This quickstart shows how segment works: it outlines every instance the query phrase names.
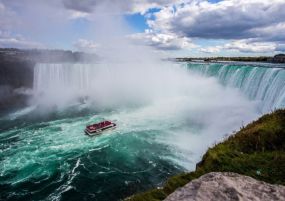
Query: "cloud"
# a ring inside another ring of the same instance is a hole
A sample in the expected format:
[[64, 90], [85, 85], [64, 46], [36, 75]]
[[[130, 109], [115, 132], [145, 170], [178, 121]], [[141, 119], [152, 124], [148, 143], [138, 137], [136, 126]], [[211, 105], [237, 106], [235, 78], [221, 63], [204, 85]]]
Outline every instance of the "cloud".
[[249, 39], [244, 39], [246, 40], [234, 40], [223, 45], [216, 46], [212, 46], [201, 48], [199, 50], [204, 53], [216, 53], [227, 50], [240, 52], [245, 53], [271, 53], [277, 51], [281, 51], [283, 48], [283, 46], [279, 46], [272, 42], [256, 42]]
[[14, 36], [7, 32], [4, 32], [0, 30], [0, 48], [4, 48], [11, 47], [27, 49], [36, 48], [44, 48], [44, 44], [43, 46], [41, 43], [39, 43], [25, 39], [23, 36], [19, 35]]
[[144, 33], [140, 33], [134, 34], [130, 36], [129, 37], [136, 42], [142, 44], [151, 46], [161, 50], [173, 50], [186, 49], [195, 48], [196, 46], [192, 43], [190, 39], [186, 37], [178, 37], [177, 35], [173, 34], [156, 33], [150, 30], [146, 30]]
[[276, 51], [281, 52], [285, 52], [285, 43], [283, 44], [278, 44], [276, 48]]
[[[193, 38], [194, 37], [208, 39], [235, 39], [258, 38], [265, 36], [266, 27], [270, 27], [272, 32], [279, 32], [278, 23], [284, 23], [285, 19], [285, 14], [284, 10], [285, 4], [285, 0], [227, 0], [217, 3], [213, 3], [203, 0], [197, 0], [189, 3], [178, 5], [175, 7], [165, 7], [160, 11], [154, 14], [154, 19], [149, 20], [148, 22], [152, 29], [162, 31], [174, 32], [182, 36]], [[264, 34], [260, 34], [260, 29], [264, 29]], [[285, 27], [280, 27], [283, 32]]]
[[[35, 46], [39, 43], [30, 40], [43, 41], [54, 46], [65, 43], [75, 41], [73, 46], [79, 49], [85, 49], [96, 50], [99, 45], [91, 41], [95, 40], [98, 41], [98, 32], [100, 32], [99, 36], [105, 36], [106, 31], [97, 28], [100, 23], [104, 25], [106, 24], [101, 14], [108, 18], [109, 14], [111, 20], [113, 16], [121, 15], [120, 16], [138, 13], [144, 15], [149, 26], [148, 30], [142, 33], [137, 33], [128, 37], [137, 42], [154, 47], [160, 50], [174, 50], [185, 49], [187, 50], [195, 48], [201, 52], [213, 54], [224, 50], [228, 51], [251, 52], [260, 53], [274, 51], [280, 51], [284, 49], [282, 44], [285, 44], [285, 12], [282, 11], [285, 6], [285, 0], [226, 0], [215, 3], [205, 0], [103, 0], [51, 0], [47, 1], [31, 0], [0, 0], [0, 31], [5, 32], [14, 33], [8, 37], [0, 36], [2, 46], [8, 44], [23, 46], [26, 44], [30, 47]], [[204, 41], [211, 40], [220, 40], [225, 41], [224, 45], [208, 47], [204, 42], [202, 47], [194, 44], [193, 40], [199, 42], [200, 38]], [[81, 28], [85, 22], [89, 27], [85, 30], [78, 30], [77, 24]], [[88, 19], [83, 23], [75, 23], [77, 19]], [[98, 14], [98, 9], [103, 8], [103, 12]], [[91, 30], [92, 33], [84, 33], [82, 32]], [[19, 37], [15, 35], [17, 33], [25, 37]], [[121, 34], [126, 34], [122, 28]], [[106, 37], [112, 36], [109, 32]], [[94, 39], [90, 40], [94, 35]], [[88, 40], [81, 38], [89, 38]]]
[[251, 42], [247, 40], [237, 40], [239, 41], [234, 41], [225, 45], [224, 44], [224, 49], [232, 50], [236, 50], [240, 52], [249, 53], [267, 53], [274, 52], [276, 49], [277, 48], [275, 43], [267, 42]]
[[[129, 13], [142, 13], [142, 14], [146, 13], [149, 9], [156, 8], [161, 8], [165, 6], [171, 5], [182, 2], [182, 0], [130, 0], [126, 1], [118, 0], [85, 0], [81, 1], [75, 0], [63, 0], [63, 3], [66, 8], [69, 9], [82, 12], [91, 13], [94, 11], [96, 7], [99, 7], [103, 5], [107, 5], [109, 6], [116, 7], [115, 11], [118, 12], [119, 10], [122, 14]], [[112, 12], [112, 9], [110, 9], [110, 12]]]
[[1, 0], [0, 1], [0, 30], [4, 30], [9, 29], [16, 25], [17, 25], [17, 21], [15, 20], [16, 16], [16, 13], [15, 13], [3, 3], [2, 4]]
[[69, 36], [71, 39], [73, 33], [71, 20], [82, 17], [78, 12], [67, 10], [63, 5], [61, 1], [55, 0], [44, 1], [32, 0], [15, 0], [11, 1], [5, 0], [0, 0], [0, 32], [5, 33], [3, 32], [12, 33], [8, 38], [0, 34], [1, 46], [10, 47], [28, 48], [41, 47], [41, 43], [46, 43], [49, 48], [59, 48], [56, 44], [62, 44]]
[[212, 53], [210, 54], [215, 53], [217, 53], [221, 51], [222, 47], [220, 46], [215, 46], [211, 47], [206, 47], [198, 49], [201, 51], [199, 52], [208, 53]]
[[96, 52], [99, 47], [99, 45], [93, 41], [88, 40], [84, 39], [80, 39], [74, 43], [74, 47], [78, 50], [80, 51], [91, 52]]
[[92, 0], [79, 0], [81, 1], [75, 0], [63, 0], [63, 3], [66, 8], [69, 9], [82, 12], [86, 12], [88, 13], [92, 12], [94, 8], [100, 1]]
[[257, 37], [254, 39], [257, 41], [269, 41], [280, 42], [284, 42], [285, 40], [285, 22], [281, 22], [281, 23], [274, 24], [264, 27], [260, 27], [252, 29], [251, 32], [256, 33]]
[[57, 0], [42, 1], [34, 0], [15, 0], [11, 1], [5, 0], [0, 0], [1, 4], [4, 5], [6, 11], [3, 15], [1, 14], [1, 21], [5, 22], [10, 25], [5, 27], [1, 26], [0, 30], [4, 30], [12, 32], [24, 32], [31, 35], [28, 37], [38, 36], [38, 35], [47, 33], [49, 37], [53, 32], [57, 33], [57, 30], [64, 30], [63, 26], [67, 24], [70, 17], [72, 13], [63, 8], [62, 4]]
[[80, 18], [83, 19], [88, 19], [89, 18], [89, 14], [85, 12], [77, 11], [73, 11], [73, 13], [72, 11], [69, 19], [73, 20], [80, 19]]

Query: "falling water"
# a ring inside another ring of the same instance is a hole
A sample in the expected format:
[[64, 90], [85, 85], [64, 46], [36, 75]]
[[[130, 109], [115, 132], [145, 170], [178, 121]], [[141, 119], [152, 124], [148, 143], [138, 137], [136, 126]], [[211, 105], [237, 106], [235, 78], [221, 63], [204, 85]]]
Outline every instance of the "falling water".
[[188, 68], [193, 71], [208, 77], [216, 77], [222, 84], [226, 86], [240, 89], [249, 99], [254, 100], [259, 102], [259, 107], [262, 112], [268, 112], [275, 109], [285, 107], [285, 71], [283, 68], [271, 66], [263, 67], [265, 66], [254, 66], [243, 64], [245, 65], [219, 64], [188, 64]]

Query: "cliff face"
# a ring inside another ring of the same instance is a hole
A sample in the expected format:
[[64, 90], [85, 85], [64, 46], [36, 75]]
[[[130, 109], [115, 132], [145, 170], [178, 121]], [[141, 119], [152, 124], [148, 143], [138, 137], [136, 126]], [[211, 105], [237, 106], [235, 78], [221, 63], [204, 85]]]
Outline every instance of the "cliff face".
[[35, 64], [35, 63], [31, 61], [14, 60], [12, 61], [1, 61], [0, 66], [0, 86], [9, 86], [13, 88], [19, 88], [21, 87], [32, 88], [33, 84], [33, 68]]
[[209, 149], [203, 157], [201, 162], [197, 164], [196, 170], [192, 172], [180, 174], [169, 179], [162, 188], [154, 189], [144, 193], [138, 194], [127, 199], [129, 200], [138, 201], [153, 201], [164, 200], [166, 197], [177, 189], [184, 186], [191, 181], [198, 178], [203, 175], [212, 172], [233, 172], [249, 176], [253, 178], [273, 184], [278, 184], [285, 185], [285, 110], [278, 110], [270, 114], [265, 115], [258, 120], [241, 129], [241, 130], [224, 141]]
[[250, 177], [241, 175], [234, 173], [229, 173], [225, 172], [223, 173], [213, 172], [202, 176], [199, 178], [194, 180], [187, 184], [183, 187], [178, 189], [173, 193], [168, 196], [165, 201], [206, 201], [204, 200], [213, 201], [221, 200], [232, 201], [236, 201], [241, 200], [245, 201], [260, 200], [264, 200], [285, 201], [285, 186], [277, 185], [273, 185], [263, 182], [254, 179]]
[[16, 109], [26, 104], [28, 99], [28, 91], [31, 91], [33, 84], [33, 68], [35, 63], [31, 61], [24, 61], [15, 59], [17, 60], [4, 60], [0, 61], [0, 113], [4, 113], [12, 109]]

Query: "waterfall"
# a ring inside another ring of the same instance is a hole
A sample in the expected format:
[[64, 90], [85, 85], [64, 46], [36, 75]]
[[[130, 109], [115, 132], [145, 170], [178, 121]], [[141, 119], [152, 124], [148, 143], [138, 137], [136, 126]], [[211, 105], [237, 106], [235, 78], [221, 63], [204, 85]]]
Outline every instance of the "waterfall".
[[59, 64], [46, 64], [42, 63], [36, 65], [34, 71], [34, 83], [33, 81], [34, 98], [37, 103], [45, 104], [64, 105], [69, 102], [73, 102], [76, 100], [78, 101], [84, 97], [86, 97], [91, 94], [89, 91], [96, 86], [96, 79], [99, 73], [100, 65], [97, 66], [97, 71], [96, 72], [91, 64], [71, 64], [67, 63]]
[[138, 105], [153, 101], [158, 97], [166, 96], [171, 93], [176, 93], [182, 83], [178, 81], [182, 79], [188, 80], [186, 73], [182, 72], [180, 66], [175, 69], [171, 66], [167, 66], [166, 62], [161, 63], [135, 62], [119, 62], [115, 63], [105, 63], [83, 64], [66, 63], [56, 64], [36, 64], [34, 71], [34, 85], [33, 89], [34, 93], [34, 104], [62, 106], [75, 103], [89, 103], [99, 108], [109, 107]]
[[263, 112], [267, 112], [279, 108], [285, 108], [285, 69], [281, 68], [276, 68], [271, 66], [267, 67], [261, 66], [240, 65], [220, 64], [194, 64], [190, 63], [187, 67], [193, 72], [209, 77], [215, 77], [224, 85], [228, 87], [238, 88], [249, 98], [260, 102], [260, 108]]
[[35, 68], [34, 77], [34, 90], [38, 93], [48, 90], [52, 89], [61, 88], [77, 90], [86, 90], [90, 89], [91, 85], [90, 81], [94, 75], [92, 66], [88, 64], [37, 64]]
[[[110, 64], [67, 64], [36, 64], [34, 72], [34, 91], [37, 97], [46, 100], [57, 103], [62, 101], [63, 105], [68, 100], [78, 99], [78, 97], [90, 97], [104, 103], [109, 102], [116, 103], [119, 101], [126, 102], [132, 99], [133, 103], [146, 98], [151, 94], [159, 95], [167, 85], [168, 91], [176, 91], [181, 89], [182, 78], [185, 81], [191, 79], [191, 77], [183, 77], [181, 74], [177, 73], [178, 69], [171, 71], [166, 71], [162, 69], [150, 68], [138, 64], [133, 66], [122, 64], [121, 66]], [[198, 64], [190, 63], [187, 66], [191, 73], [199, 74], [208, 77], [216, 77], [220, 83], [227, 87], [236, 88], [240, 90], [250, 99], [258, 102], [261, 112], [268, 112], [277, 108], [281, 108], [285, 107], [285, 70], [281, 68], [277, 68], [269, 64], [266, 67], [262, 66], [255, 66], [236, 64]], [[163, 81], [158, 82], [158, 77]]]

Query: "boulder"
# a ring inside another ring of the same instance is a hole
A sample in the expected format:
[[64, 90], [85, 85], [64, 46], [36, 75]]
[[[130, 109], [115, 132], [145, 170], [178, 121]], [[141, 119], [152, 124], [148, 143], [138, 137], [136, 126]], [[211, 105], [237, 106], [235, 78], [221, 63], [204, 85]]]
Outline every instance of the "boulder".
[[192, 181], [185, 185], [185, 186], [178, 189], [167, 197], [164, 201], [220, 201], [218, 200], [225, 201], [272, 201], [285, 201], [285, 186], [278, 185], [274, 185], [259, 181], [247, 176], [240, 175], [235, 173], [223, 172], [213, 172], [204, 175], [199, 178]]

